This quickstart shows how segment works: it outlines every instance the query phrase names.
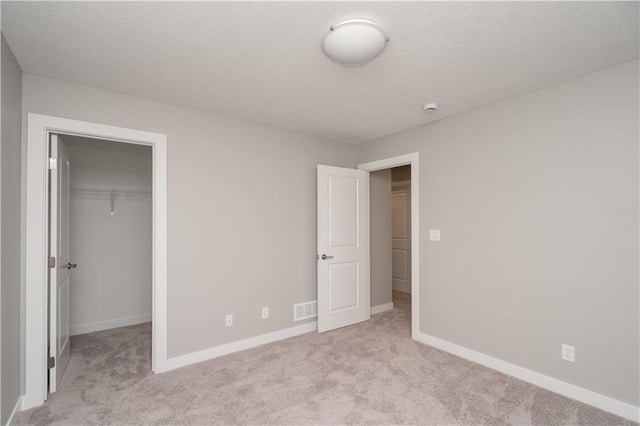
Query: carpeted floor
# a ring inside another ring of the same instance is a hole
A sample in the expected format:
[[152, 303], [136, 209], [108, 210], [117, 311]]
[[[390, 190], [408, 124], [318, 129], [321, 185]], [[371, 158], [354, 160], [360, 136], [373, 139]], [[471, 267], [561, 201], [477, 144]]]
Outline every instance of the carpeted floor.
[[311, 333], [158, 375], [150, 373], [150, 324], [144, 324], [73, 337], [71, 360], [59, 392], [52, 395], [43, 407], [18, 413], [14, 425], [155, 424], [195, 425], [232, 424], [403, 424], [459, 425], [463, 424], [618, 425], [636, 425], [631, 422], [416, 342], [410, 339], [410, 301], [407, 294], [394, 294], [395, 309], [372, 317], [368, 322], [322, 334]]

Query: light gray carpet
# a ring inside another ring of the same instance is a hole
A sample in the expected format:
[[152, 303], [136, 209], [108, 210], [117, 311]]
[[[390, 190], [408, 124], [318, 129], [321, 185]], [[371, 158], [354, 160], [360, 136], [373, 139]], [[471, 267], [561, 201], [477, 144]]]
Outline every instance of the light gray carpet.
[[72, 339], [71, 361], [59, 392], [51, 396], [44, 406], [17, 414], [14, 424], [69, 425], [94, 424], [189, 424], [193, 425], [236, 424], [520, 424], [557, 425], [561, 424], [630, 425], [634, 423], [410, 340], [410, 304], [407, 295], [395, 294], [396, 309], [372, 317], [369, 322], [322, 334], [312, 333], [158, 375], [150, 374], [150, 325], [146, 324], [77, 336]]

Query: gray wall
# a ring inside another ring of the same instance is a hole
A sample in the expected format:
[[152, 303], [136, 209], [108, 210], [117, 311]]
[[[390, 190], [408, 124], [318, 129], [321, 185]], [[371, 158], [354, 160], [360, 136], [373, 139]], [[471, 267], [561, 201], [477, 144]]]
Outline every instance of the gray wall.
[[[32, 75], [24, 74], [23, 95], [23, 118], [26, 125], [26, 112], [32, 112], [168, 134], [168, 356], [174, 357], [252, 336], [293, 326], [293, 304], [316, 299], [316, 165], [320, 164], [355, 167], [355, 146], [256, 124]], [[234, 327], [224, 327], [224, 318], [227, 313], [234, 313]], [[261, 306], [270, 306], [269, 320], [260, 319]]]
[[[71, 160], [70, 243], [72, 262], [80, 265], [71, 275], [70, 307], [72, 335], [150, 321], [151, 317], [152, 279], [152, 153], [150, 147], [87, 139], [73, 140], [65, 136], [60, 138], [68, 145]], [[109, 191], [115, 189], [114, 212], [111, 216], [111, 201]], [[129, 194], [122, 191], [136, 191]]]
[[[421, 275], [420, 290], [420, 331], [637, 406], [639, 402], [639, 379], [638, 168], [639, 111], [638, 106], [638, 61], [633, 61], [362, 145], [359, 150], [359, 163], [417, 151], [420, 155]], [[564, 343], [576, 346], [576, 364], [560, 360], [560, 347]], [[428, 228], [442, 229], [441, 242], [428, 242]]]
[[1, 343], [1, 413], [0, 420], [2, 424], [6, 423], [21, 393], [20, 374], [20, 239], [21, 213], [21, 106], [22, 72], [2, 35], [1, 44], [2, 65], [1, 70], [2, 102], [1, 163], [1, 251]]
[[391, 169], [387, 169], [370, 173], [370, 234], [371, 255], [371, 306], [377, 306], [392, 302], [391, 237]]

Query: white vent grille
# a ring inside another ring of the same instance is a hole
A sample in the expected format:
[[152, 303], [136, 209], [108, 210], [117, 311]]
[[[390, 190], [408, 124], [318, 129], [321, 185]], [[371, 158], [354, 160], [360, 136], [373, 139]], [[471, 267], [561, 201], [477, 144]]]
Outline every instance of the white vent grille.
[[312, 301], [310, 302], [300, 303], [294, 305], [294, 321], [298, 321], [310, 318], [313, 318], [317, 316], [317, 301]]

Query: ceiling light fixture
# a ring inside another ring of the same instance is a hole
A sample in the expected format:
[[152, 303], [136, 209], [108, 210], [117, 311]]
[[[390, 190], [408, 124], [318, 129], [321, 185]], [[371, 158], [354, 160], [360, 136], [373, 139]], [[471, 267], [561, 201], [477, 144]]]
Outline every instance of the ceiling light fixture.
[[327, 56], [336, 61], [345, 64], [359, 64], [367, 62], [378, 56], [385, 48], [389, 40], [389, 36], [374, 22], [366, 19], [348, 19], [340, 22], [330, 27], [330, 31], [324, 40], [323, 49]]
[[436, 103], [427, 103], [429, 104], [425, 104], [423, 108], [425, 112], [426, 111], [437, 111], [439, 107], [440, 106]]

